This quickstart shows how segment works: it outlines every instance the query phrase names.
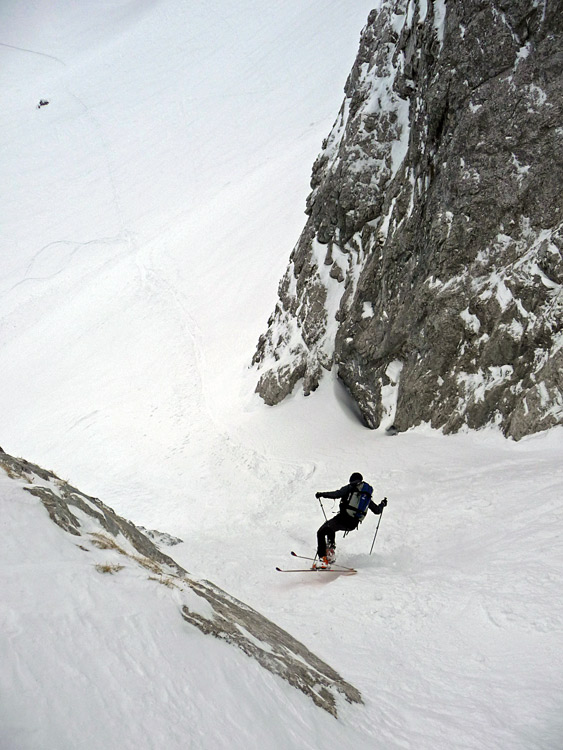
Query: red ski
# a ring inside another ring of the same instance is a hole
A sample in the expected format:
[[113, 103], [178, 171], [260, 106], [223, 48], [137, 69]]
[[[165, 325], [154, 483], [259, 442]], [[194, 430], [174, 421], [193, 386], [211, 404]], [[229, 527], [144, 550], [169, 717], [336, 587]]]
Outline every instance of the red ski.
[[352, 568], [330, 568], [332, 567], [324, 568], [315, 568], [293, 569], [283, 569], [276, 566], [276, 571], [288, 573], [289, 572], [296, 572], [331, 573], [335, 573], [343, 575], [347, 575], [356, 574], [358, 571]]
[[[345, 574], [352, 574], [357, 573], [356, 569], [341, 565], [337, 563], [333, 563], [325, 568], [317, 568], [313, 567], [304, 569], [283, 569], [276, 567], [277, 572], [329, 572]], [[314, 562], [316, 558], [313, 558], [300, 555], [291, 550], [291, 556], [301, 559], [308, 560]]]

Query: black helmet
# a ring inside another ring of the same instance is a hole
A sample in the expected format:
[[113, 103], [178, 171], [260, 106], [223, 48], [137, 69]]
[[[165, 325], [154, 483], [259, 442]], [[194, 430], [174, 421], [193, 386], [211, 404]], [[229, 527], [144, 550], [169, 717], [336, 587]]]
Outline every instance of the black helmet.
[[349, 479], [350, 484], [357, 483], [363, 481], [363, 476], [358, 472], [354, 472], [350, 477], [350, 481]]

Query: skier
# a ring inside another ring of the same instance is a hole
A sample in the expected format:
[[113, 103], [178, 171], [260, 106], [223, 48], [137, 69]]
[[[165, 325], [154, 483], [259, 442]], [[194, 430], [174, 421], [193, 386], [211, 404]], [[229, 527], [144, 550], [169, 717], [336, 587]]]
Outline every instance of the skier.
[[[381, 514], [387, 503], [385, 497], [378, 506], [371, 499], [372, 488], [363, 479], [361, 473], [355, 472], [350, 476], [348, 484], [338, 490], [326, 492], [317, 492], [315, 495], [317, 499], [324, 498], [340, 499], [339, 513], [326, 522], [318, 529], [317, 536], [318, 543], [317, 550], [319, 561], [316, 565], [323, 568], [328, 567], [335, 560], [335, 531], [350, 531], [356, 529], [365, 516], [368, 507], [375, 514]], [[363, 510], [362, 495], [365, 499], [369, 498], [369, 502]]]

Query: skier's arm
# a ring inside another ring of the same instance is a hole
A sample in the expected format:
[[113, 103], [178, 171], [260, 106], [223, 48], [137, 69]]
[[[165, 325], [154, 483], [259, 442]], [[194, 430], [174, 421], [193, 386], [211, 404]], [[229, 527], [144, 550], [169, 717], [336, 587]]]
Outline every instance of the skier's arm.
[[384, 498], [381, 502], [381, 503], [377, 505], [377, 504], [370, 500], [369, 507], [369, 508], [373, 513], [378, 515], [382, 513], [383, 509], [386, 507], [387, 503], [387, 498]]
[[333, 491], [319, 492], [316, 493], [316, 497], [317, 499], [322, 497], [332, 499], [340, 499], [344, 498], [348, 495], [349, 491], [349, 484], [337, 490]]

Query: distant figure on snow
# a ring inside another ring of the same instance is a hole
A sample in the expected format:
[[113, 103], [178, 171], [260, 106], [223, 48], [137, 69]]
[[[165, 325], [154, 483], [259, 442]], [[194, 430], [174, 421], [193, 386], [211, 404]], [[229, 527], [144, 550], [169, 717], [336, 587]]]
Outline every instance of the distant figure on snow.
[[335, 531], [343, 531], [347, 532], [356, 529], [367, 513], [368, 509], [377, 515], [382, 513], [383, 509], [387, 504], [385, 497], [378, 506], [371, 500], [373, 489], [368, 483], [363, 481], [361, 473], [355, 472], [350, 476], [349, 483], [338, 490], [325, 492], [319, 492], [315, 495], [317, 499], [324, 498], [340, 499], [339, 513], [323, 524], [317, 532], [317, 554], [320, 561], [315, 565], [324, 569], [335, 561]]

